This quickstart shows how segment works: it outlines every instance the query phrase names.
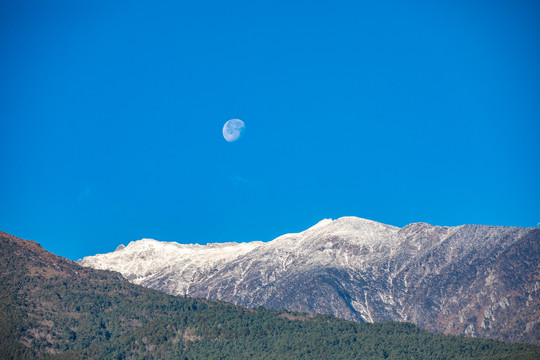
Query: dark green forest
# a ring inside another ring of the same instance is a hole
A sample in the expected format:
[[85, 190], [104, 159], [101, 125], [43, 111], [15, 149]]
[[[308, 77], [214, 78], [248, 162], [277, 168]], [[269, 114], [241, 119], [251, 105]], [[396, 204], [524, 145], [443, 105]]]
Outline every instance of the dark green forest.
[[407, 323], [382, 323], [372, 324], [351, 322], [324, 315], [312, 315], [263, 309], [248, 309], [221, 302], [172, 296], [129, 283], [116, 273], [89, 269], [45, 251], [37, 243], [19, 239], [0, 232], [0, 359], [288, 359], [540, 359], [540, 347], [527, 344], [510, 344], [499, 341], [432, 334]]

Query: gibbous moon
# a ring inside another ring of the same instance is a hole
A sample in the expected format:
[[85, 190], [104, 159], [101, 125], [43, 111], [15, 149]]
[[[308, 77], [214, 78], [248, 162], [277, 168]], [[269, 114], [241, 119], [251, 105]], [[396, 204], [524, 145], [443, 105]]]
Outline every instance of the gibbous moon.
[[232, 119], [227, 121], [223, 127], [223, 135], [226, 141], [229, 142], [233, 142], [239, 139], [244, 132], [245, 130], [245, 125], [243, 121], [238, 119]]

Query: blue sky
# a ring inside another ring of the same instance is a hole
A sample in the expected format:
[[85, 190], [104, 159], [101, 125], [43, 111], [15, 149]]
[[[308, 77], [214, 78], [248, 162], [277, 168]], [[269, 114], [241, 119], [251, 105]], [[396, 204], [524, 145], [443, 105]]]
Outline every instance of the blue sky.
[[[3, 1], [0, 5], [0, 138], [0, 230], [41, 243], [49, 251], [73, 259], [114, 250], [115, 246], [145, 237], [187, 243], [270, 240], [284, 233], [301, 231], [326, 217], [357, 216], [398, 226], [419, 222], [453, 226], [467, 223], [534, 227], [540, 220], [540, 65], [540, 3], [533, 1], [174, 1], [155, 2], [127, 1]], [[243, 119], [247, 131], [238, 142], [227, 143], [222, 136], [222, 125], [231, 118]]]

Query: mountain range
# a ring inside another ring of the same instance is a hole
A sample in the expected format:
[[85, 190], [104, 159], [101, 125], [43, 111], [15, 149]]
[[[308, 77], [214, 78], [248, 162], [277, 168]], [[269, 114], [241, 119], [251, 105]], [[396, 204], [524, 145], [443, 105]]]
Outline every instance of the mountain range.
[[360, 322], [379, 322], [390, 321], [411, 322], [431, 332], [489, 338], [513, 342], [540, 343], [540, 229], [496, 226], [470, 225], [451, 227], [414, 223], [401, 228], [355, 217], [345, 217], [334, 220], [326, 219], [300, 233], [286, 234], [268, 242], [198, 244], [184, 244], [144, 239], [119, 246], [115, 252], [86, 257], [78, 262], [83, 266], [120, 272], [128, 281], [171, 294], [226, 301], [250, 308], [262, 307], [310, 313], [322, 313]]
[[249, 309], [222, 302], [168, 295], [162, 292], [129, 283], [119, 273], [88, 268], [44, 250], [38, 243], [25, 240], [0, 232], [0, 359], [113, 359], [117, 360], [138, 359], [173, 359], [177, 360], [214, 359], [386, 359], [513, 359], [537, 359], [540, 352], [540, 346], [525, 344], [510, 344], [493, 340], [452, 336], [434, 335], [409, 323], [388, 322], [373, 324], [348, 321], [330, 316], [271, 310], [261, 307]]

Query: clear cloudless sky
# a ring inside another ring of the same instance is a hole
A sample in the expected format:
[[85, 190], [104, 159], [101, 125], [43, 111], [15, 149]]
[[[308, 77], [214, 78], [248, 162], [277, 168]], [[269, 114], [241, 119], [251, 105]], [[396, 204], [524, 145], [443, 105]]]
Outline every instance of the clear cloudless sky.
[[[72, 259], [114, 250], [118, 245], [146, 237], [183, 243], [270, 240], [284, 233], [301, 231], [325, 218], [356, 216], [398, 226], [422, 221], [437, 225], [483, 224], [532, 227], [540, 221], [540, 1], [290, 1], [33, 1], [3, 0], [0, 7], [0, 230], [38, 242], [47, 250]], [[222, 136], [222, 125], [231, 118], [243, 119], [247, 130], [237, 142], [227, 143]]]

